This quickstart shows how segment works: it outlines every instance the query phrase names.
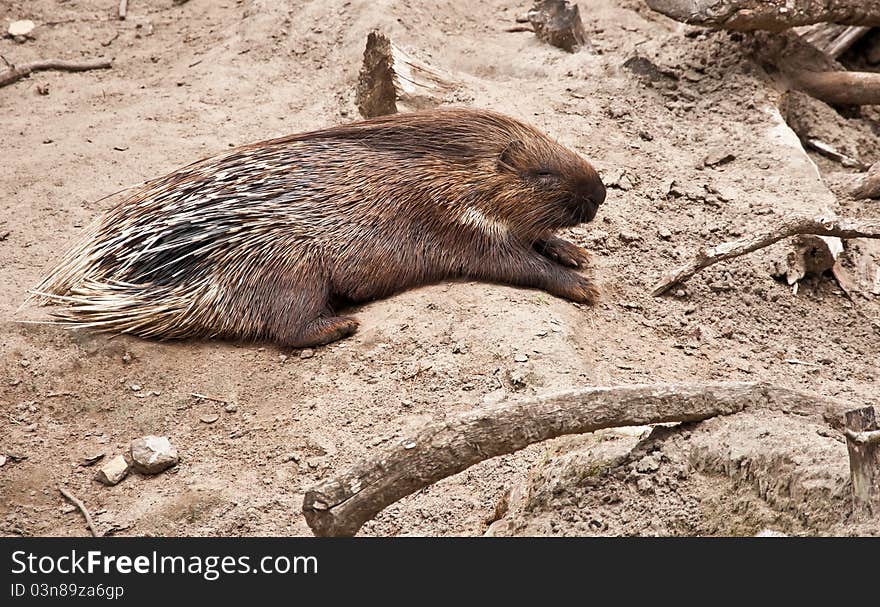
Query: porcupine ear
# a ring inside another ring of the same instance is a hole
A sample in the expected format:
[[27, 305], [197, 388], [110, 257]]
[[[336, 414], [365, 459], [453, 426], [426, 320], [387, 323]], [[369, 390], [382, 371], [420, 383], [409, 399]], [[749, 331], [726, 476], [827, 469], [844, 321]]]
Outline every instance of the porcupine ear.
[[498, 157], [496, 164], [496, 167], [499, 172], [516, 172], [516, 157], [523, 151], [525, 147], [522, 141], [518, 139], [515, 139], [510, 141]]

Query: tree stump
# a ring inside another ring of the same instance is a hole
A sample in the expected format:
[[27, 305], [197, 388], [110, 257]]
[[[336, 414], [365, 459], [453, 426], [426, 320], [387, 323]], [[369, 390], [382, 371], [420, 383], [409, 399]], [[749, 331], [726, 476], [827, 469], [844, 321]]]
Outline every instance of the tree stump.
[[849, 454], [853, 501], [853, 514], [855, 518], [863, 520], [869, 518], [880, 517], [880, 431], [873, 406], [845, 412], [845, 420], [847, 444]]
[[567, 0], [539, 0], [529, 12], [528, 17], [536, 35], [540, 40], [569, 52], [574, 53], [587, 44], [587, 38], [580, 15], [578, 6], [570, 4]]
[[371, 31], [368, 36], [356, 92], [356, 102], [360, 112], [366, 118], [435, 107], [441, 104], [447, 95], [457, 88], [457, 84], [452, 77], [411, 56], [392, 43], [389, 37], [378, 31]]

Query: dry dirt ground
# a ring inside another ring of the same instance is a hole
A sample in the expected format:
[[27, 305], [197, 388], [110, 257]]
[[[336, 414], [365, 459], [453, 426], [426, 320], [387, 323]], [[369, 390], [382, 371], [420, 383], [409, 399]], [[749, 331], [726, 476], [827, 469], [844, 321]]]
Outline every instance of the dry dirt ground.
[[[651, 284], [698, 247], [744, 235], [785, 212], [829, 206], [852, 217], [876, 215], [869, 203], [837, 202], [776, 110], [779, 96], [760, 69], [741, 53], [738, 37], [689, 29], [653, 13], [637, 0], [579, 0], [592, 48], [573, 55], [542, 44], [530, 32], [505, 33], [530, 6], [526, 1], [249, 0], [131, 1], [127, 21], [114, 20], [116, 0], [0, 0], [0, 26], [25, 17], [39, 23], [31, 41], [0, 40], [0, 53], [13, 63], [42, 58], [114, 58], [113, 70], [75, 74], [44, 72], [0, 90], [0, 454], [13, 455], [0, 469], [0, 535], [82, 535], [84, 522], [59, 496], [56, 486], [65, 484], [93, 510], [102, 529], [128, 535], [309, 535], [300, 511], [303, 493], [318, 480], [371, 454], [407, 427], [485, 404], [584, 385], [713, 380], [764, 381], [867, 404], [877, 401], [880, 300], [862, 295], [849, 300], [829, 277], [807, 278], [796, 292], [771, 277], [767, 265], [781, 246], [706, 270], [671, 297], [650, 297]], [[47, 317], [43, 309], [16, 311], [44, 270], [75, 242], [85, 225], [117, 200], [107, 195], [231, 146], [356, 119], [354, 92], [366, 34], [379, 27], [412, 53], [460, 76], [466, 84], [455, 102], [494, 109], [532, 122], [594, 162], [611, 188], [597, 220], [566, 235], [593, 250], [605, 294], [599, 307], [585, 309], [539, 292], [485, 284], [449, 283], [413, 290], [356, 310], [362, 327], [354, 337], [318, 350], [309, 358], [268, 345], [207, 342], [158, 343], [125, 337], [110, 338], [15, 321]], [[780, 413], [720, 419], [639, 443], [637, 430], [562, 439], [483, 463], [399, 502], [365, 527], [363, 534], [479, 535], [510, 505], [493, 534], [753, 534], [767, 528], [788, 533], [871, 533], [848, 523], [846, 449], [836, 432]], [[178, 467], [154, 477], [131, 475], [115, 487], [103, 487], [80, 462], [89, 455], [123, 453], [132, 439], [146, 434], [168, 435], [182, 455]], [[868, 113], [839, 118], [861, 135], [848, 141], [867, 163], [880, 159], [875, 123]], [[735, 157], [724, 165], [705, 167], [703, 159], [719, 152]], [[841, 170], [822, 159], [814, 158], [822, 172]], [[225, 401], [196, 400], [194, 392]]]

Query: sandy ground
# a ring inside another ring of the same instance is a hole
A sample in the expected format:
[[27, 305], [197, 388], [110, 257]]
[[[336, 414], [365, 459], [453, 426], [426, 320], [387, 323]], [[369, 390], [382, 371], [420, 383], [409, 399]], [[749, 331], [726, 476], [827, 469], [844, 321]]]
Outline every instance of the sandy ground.
[[[112, 57], [113, 70], [75, 74], [43, 72], [0, 91], [0, 454], [23, 456], [0, 467], [0, 534], [82, 535], [85, 525], [60, 498], [55, 486], [65, 484], [95, 511], [101, 528], [129, 535], [309, 535], [300, 511], [303, 492], [323, 477], [365, 457], [409, 426], [488, 403], [579, 386], [663, 381], [760, 380], [869, 404], [877, 401], [879, 309], [877, 298], [847, 298], [828, 277], [807, 279], [796, 294], [768, 274], [768, 261], [781, 246], [698, 274], [678, 295], [654, 299], [648, 292], [661, 273], [701, 246], [732, 239], [804, 204], [833, 207], [855, 217], [871, 214], [870, 206], [850, 202], [842, 210], [775, 110], [779, 95], [727, 34], [701, 34], [657, 15], [635, 0], [580, 0], [593, 50], [572, 55], [542, 44], [530, 32], [506, 33], [528, 2], [194, 0], [177, 7], [169, 0], [131, 2], [127, 21], [114, 20], [116, 0], [0, 1], [0, 22], [29, 17], [39, 24], [31, 41], [0, 40], [0, 53], [13, 63], [42, 58]], [[105, 196], [231, 146], [356, 119], [354, 90], [366, 35], [375, 26], [420, 57], [461, 76], [467, 84], [458, 102], [497, 110], [534, 123], [592, 161], [612, 188], [597, 220], [566, 235], [593, 250], [604, 293], [602, 304], [589, 310], [535, 291], [472, 283], [441, 284], [415, 290], [359, 308], [360, 330], [354, 337], [315, 351], [309, 358], [268, 345], [207, 342], [159, 343], [86, 334], [14, 321], [46, 317], [43, 310], [16, 311], [28, 290], [77, 238], [84, 226], [116, 200]], [[555, 441], [483, 463], [397, 503], [364, 528], [363, 534], [483, 535], [504, 492], [569, 443]], [[103, 487], [80, 462], [93, 454], [115, 455], [143, 434], [168, 435], [181, 453], [181, 465], [156, 477], [131, 476], [115, 487]], [[767, 519], [707, 526], [692, 505], [675, 510], [687, 523], [646, 525], [639, 509], [611, 525], [521, 524], [521, 533], [754, 533]], [[866, 163], [880, 159], [876, 136], [864, 128], [859, 150]], [[720, 149], [735, 159], [707, 168], [702, 160]], [[724, 476], [722, 466], [695, 474], [707, 484]], [[666, 494], [640, 492], [641, 508]], [[786, 527], [789, 532], [818, 532], [796, 521]], [[191, 393], [208, 395], [229, 404], [195, 399]], [[578, 499], [553, 506], [578, 510]], [[822, 171], [840, 169], [814, 158]], [[783, 447], [791, 433], [775, 434]]]

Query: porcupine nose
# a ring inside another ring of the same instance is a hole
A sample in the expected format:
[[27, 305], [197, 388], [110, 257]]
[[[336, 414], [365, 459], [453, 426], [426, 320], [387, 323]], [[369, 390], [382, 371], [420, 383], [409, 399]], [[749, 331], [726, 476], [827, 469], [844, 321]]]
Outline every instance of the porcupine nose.
[[598, 176], [593, 184], [590, 192], [589, 197], [597, 206], [602, 204], [605, 200], [606, 196], [606, 188]]

